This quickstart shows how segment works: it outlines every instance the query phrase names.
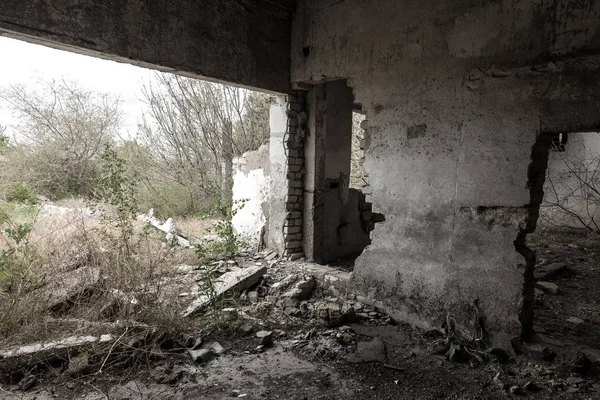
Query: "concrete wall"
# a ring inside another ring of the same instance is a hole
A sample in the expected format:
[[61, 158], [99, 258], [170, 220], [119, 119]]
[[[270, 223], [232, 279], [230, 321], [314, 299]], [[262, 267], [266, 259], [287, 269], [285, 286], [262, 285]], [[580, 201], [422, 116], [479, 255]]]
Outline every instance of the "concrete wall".
[[295, 1], [287, 0], [274, 3], [258, 0], [235, 1], [217, 0], [151, 0], [2, 0], [0, 4], [0, 34], [83, 53], [187, 75], [204, 77], [272, 91], [285, 93], [290, 91], [289, 66], [291, 19]]
[[549, 227], [566, 227], [583, 228], [587, 226], [597, 229], [600, 225], [600, 196], [594, 191], [600, 189], [600, 133], [584, 132], [568, 133], [568, 141], [563, 152], [551, 150], [549, 159], [546, 182], [544, 186], [544, 203], [540, 211], [540, 222]]
[[600, 53], [600, 2], [557, 1], [435, 1], [349, 0], [342, 2], [307, 0], [301, 3], [294, 23], [292, 45], [292, 81], [311, 83], [345, 77], [367, 116], [365, 168], [372, 188], [373, 211], [385, 214], [386, 220], [372, 233], [372, 243], [357, 261], [354, 274], [357, 287], [389, 309], [398, 317], [425, 326], [440, 325], [449, 314], [469, 336], [487, 336], [491, 341], [505, 345], [523, 329], [530, 335], [533, 291], [531, 280], [536, 257], [525, 246], [525, 234], [535, 228], [541, 189], [539, 177], [545, 166], [546, 143], [538, 139], [539, 132], [559, 132], [579, 126], [600, 126], [598, 57], [587, 55]]
[[234, 159], [234, 166], [232, 197], [237, 211], [232, 218], [232, 225], [240, 237], [255, 250], [267, 244], [270, 194], [270, 168], [269, 145], [263, 145], [258, 150], [245, 153], [242, 157]]

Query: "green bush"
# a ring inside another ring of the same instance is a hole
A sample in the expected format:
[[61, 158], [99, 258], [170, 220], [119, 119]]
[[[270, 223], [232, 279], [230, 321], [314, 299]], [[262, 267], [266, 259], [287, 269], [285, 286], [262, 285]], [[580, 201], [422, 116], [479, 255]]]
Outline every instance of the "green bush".
[[217, 236], [217, 240], [210, 240], [203, 244], [196, 245], [196, 254], [202, 259], [231, 259], [246, 245], [235, 231], [232, 222], [232, 218], [238, 211], [244, 207], [248, 199], [235, 200], [232, 205], [226, 205], [218, 207], [214, 212], [222, 218], [206, 231]]
[[34, 190], [24, 184], [20, 183], [10, 189], [6, 195], [7, 201], [14, 202], [22, 204], [27, 204], [32, 205], [38, 203], [37, 195]]

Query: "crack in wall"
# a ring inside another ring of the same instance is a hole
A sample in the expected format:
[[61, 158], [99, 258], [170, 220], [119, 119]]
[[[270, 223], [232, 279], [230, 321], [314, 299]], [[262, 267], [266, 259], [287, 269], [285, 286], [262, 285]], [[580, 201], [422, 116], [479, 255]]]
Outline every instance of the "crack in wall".
[[519, 314], [519, 320], [521, 324], [521, 338], [527, 341], [532, 339], [534, 332], [533, 328], [534, 310], [534, 294], [535, 286], [534, 273], [536, 261], [536, 252], [527, 246], [526, 241], [527, 235], [535, 231], [539, 215], [540, 206], [543, 200], [544, 193], [543, 188], [545, 180], [549, 155], [552, 144], [552, 135], [540, 133], [532, 147], [531, 160], [528, 169], [528, 175], [527, 188], [530, 193], [530, 202], [524, 207], [528, 210], [528, 215], [524, 223], [520, 226], [520, 230], [514, 242], [515, 250], [525, 258], [525, 266], [523, 274], [522, 301], [521, 308]]

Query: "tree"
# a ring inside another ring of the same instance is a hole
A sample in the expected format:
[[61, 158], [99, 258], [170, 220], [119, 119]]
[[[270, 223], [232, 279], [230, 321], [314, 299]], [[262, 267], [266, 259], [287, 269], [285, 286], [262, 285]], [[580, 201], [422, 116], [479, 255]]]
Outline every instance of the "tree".
[[[157, 73], [153, 81], [144, 85], [143, 94], [148, 110], [139, 129], [142, 141], [149, 148], [156, 159], [160, 161], [156, 175], [167, 181], [175, 182], [187, 189], [190, 197], [206, 202], [207, 198], [215, 206], [230, 204], [231, 199], [232, 158], [251, 148], [268, 136], [260, 122], [261, 118], [268, 124], [268, 108], [265, 114], [265, 99], [240, 88], [172, 75]], [[260, 139], [249, 139], [255, 136]]]
[[13, 159], [28, 175], [30, 183], [37, 191], [55, 199], [73, 195], [88, 196], [92, 195], [92, 183], [95, 173], [95, 161], [106, 145], [113, 141], [121, 123], [120, 103], [118, 99], [110, 95], [91, 91], [83, 88], [72, 82], [64, 80], [54, 81], [45, 81], [40, 79], [35, 86], [35, 90], [23, 85], [13, 85], [0, 92], [0, 97], [9, 104], [19, 123], [16, 127], [16, 142], [19, 146]]
[[273, 97], [264, 93], [256, 92], [251, 92], [247, 97], [242, 118], [234, 130], [234, 147], [236, 156], [241, 156], [244, 152], [255, 150], [268, 141], [270, 136], [270, 128], [269, 121], [270, 107], [273, 102]]
[[0, 126], [0, 155], [4, 153], [8, 147], [9, 143], [9, 137], [5, 135], [6, 129], [7, 128], [1, 125]]
[[565, 143], [554, 145], [551, 155], [546, 175], [545, 191], [542, 218], [543, 222], [553, 225], [585, 228], [591, 232], [600, 233], [600, 157], [597, 146], [591, 149], [588, 145], [600, 143], [599, 133], [582, 133], [575, 136], [579, 139], [570, 140], [565, 153]]

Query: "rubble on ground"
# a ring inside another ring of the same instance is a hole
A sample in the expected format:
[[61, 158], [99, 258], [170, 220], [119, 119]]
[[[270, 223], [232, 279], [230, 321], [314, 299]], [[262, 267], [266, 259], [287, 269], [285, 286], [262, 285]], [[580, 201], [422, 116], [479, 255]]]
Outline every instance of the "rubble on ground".
[[62, 273], [50, 278], [50, 281], [43, 287], [33, 294], [34, 296], [44, 303], [47, 309], [54, 311], [63, 310], [70, 307], [78, 297], [85, 295], [94, 289], [100, 280], [100, 269], [93, 267], [84, 266], [80, 268]]
[[[576, 346], [539, 328], [536, 342], [514, 346], [514, 350], [491, 347], [470, 337], [463, 337], [448, 327], [422, 331], [394, 321], [367, 298], [349, 291], [345, 273], [301, 261], [280, 260], [272, 251], [259, 254], [245, 254], [234, 260], [221, 260], [209, 266], [218, 275], [215, 293], [224, 300], [221, 316], [227, 333], [234, 336], [233, 342], [201, 329], [184, 336], [148, 336], [145, 332], [154, 332], [153, 328], [135, 322], [135, 308], [143, 295], [108, 289], [103, 316], [109, 320], [113, 309], [122, 310], [116, 315], [130, 319], [124, 325], [122, 321], [88, 323], [75, 319], [55, 319], [56, 323], [70, 323], [82, 330], [110, 329], [111, 335], [98, 347], [101, 336], [91, 335], [82, 343], [66, 339], [37, 345], [31, 356], [6, 357], [6, 351], [0, 353], [0, 364], [9, 369], [34, 370], [33, 365], [55, 360], [57, 371], [72, 378], [96, 375], [105, 359], [137, 351], [144, 357], [154, 360], [148, 374], [150, 382], [136, 382], [137, 387], [151, 390], [151, 385], [182, 385], [206, 376], [216, 377], [223, 366], [236, 362], [242, 377], [245, 363], [255, 365], [252, 360], [279, 360], [288, 358], [314, 364], [331, 362], [365, 369], [382, 368], [399, 377], [389, 381], [389, 385], [400, 386], [408, 373], [424, 364], [431, 370], [439, 369], [466, 368], [482, 378], [487, 389], [508, 396], [552, 396], [556, 394], [589, 396], [600, 391], [597, 375], [600, 371], [600, 351], [588, 346]], [[182, 265], [173, 268], [174, 274], [163, 283], [179, 294], [182, 313], [191, 324], [201, 320], [206, 299], [194, 283], [210, 268], [202, 265]], [[559, 277], [569, 277], [566, 267], [549, 263], [538, 280], [536, 295], [542, 302], [560, 300], [564, 295]], [[563, 329], [576, 335], [585, 333], [590, 324], [583, 314], [573, 313], [562, 318]], [[14, 384], [22, 392], [42, 390], [38, 374], [20, 374]], [[251, 393], [247, 386], [239, 385], [226, 390], [236, 396]], [[127, 382], [109, 393], [132, 393], [134, 386]], [[316, 381], [330, 384], [331, 377], [317, 375]], [[382, 387], [374, 384], [367, 387], [374, 392]], [[65, 347], [56, 347], [50, 343], [64, 343]], [[91, 345], [94, 351], [81, 351]], [[9, 359], [21, 362], [9, 364]]]

